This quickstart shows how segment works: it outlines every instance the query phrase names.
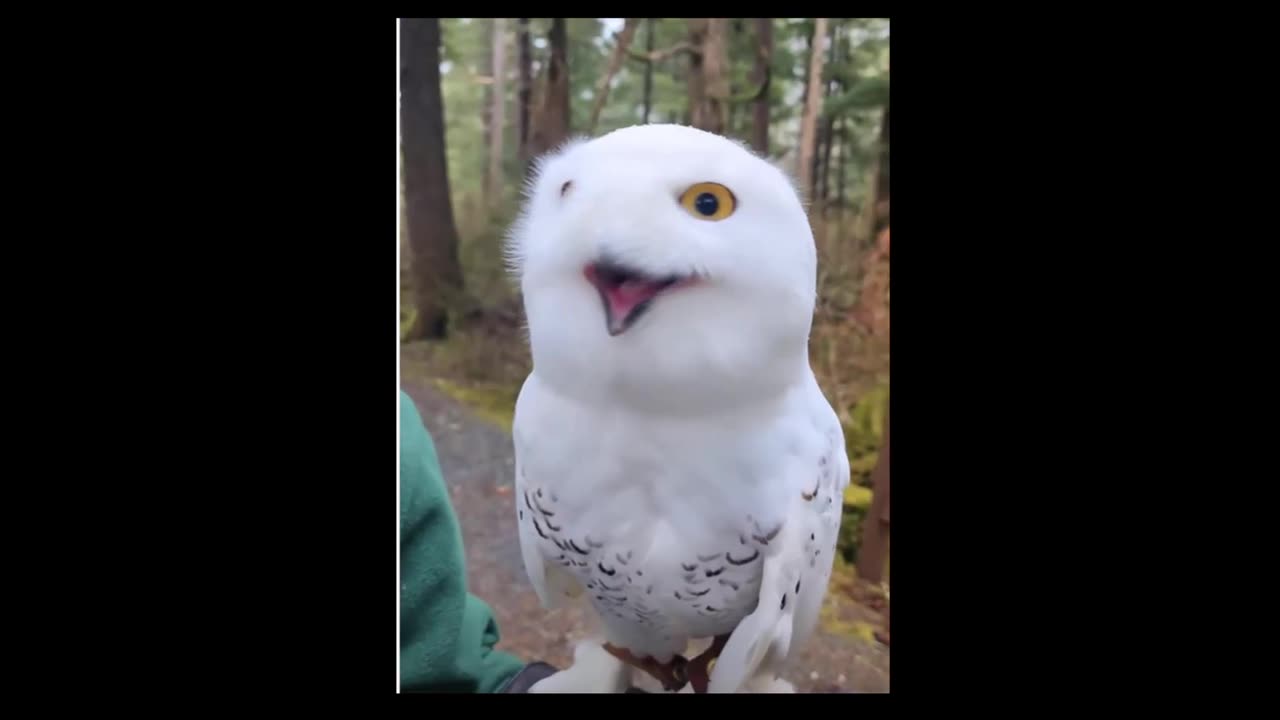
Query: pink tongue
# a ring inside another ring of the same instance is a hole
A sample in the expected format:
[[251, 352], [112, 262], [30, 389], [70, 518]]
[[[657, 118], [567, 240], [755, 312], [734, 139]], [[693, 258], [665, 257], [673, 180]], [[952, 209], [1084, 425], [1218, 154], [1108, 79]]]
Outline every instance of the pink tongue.
[[628, 280], [615, 287], [605, 288], [605, 295], [615, 322], [621, 322], [636, 306], [653, 297], [659, 292], [658, 284], [633, 280]]

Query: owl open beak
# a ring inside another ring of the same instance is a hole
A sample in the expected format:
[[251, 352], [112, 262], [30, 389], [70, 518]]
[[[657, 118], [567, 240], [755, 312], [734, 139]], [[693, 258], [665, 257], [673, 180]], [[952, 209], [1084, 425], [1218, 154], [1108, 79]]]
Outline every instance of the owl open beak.
[[620, 335], [632, 326], [639, 317], [647, 311], [656, 297], [665, 291], [684, 282], [680, 276], [653, 277], [608, 261], [601, 261], [587, 266], [584, 270], [585, 277], [598, 291], [604, 310], [607, 330], [611, 336]]

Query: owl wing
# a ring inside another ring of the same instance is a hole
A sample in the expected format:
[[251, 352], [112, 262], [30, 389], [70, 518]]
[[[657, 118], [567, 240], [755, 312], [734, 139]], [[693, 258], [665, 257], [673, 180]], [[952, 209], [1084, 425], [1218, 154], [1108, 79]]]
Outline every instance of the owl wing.
[[[546, 521], [535, 517], [531, 520], [517, 522], [522, 558], [526, 573], [545, 609], [553, 609], [561, 607], [565, 599], [574, 599], [582, 594], [582, 587], [576, 577], [562, 566], [549, 562], [543, 551], [544, 544], [550, 542], [550, 536], [540, 523]], [[522, 464], [517, 456], [515, 480], [517, 512], [530, 513], [524, 507], [527, 503], [528, 492], [527, 483], [522, 476]]]
[[831, 575], [840, 524], [843, 493], [851, 478], [843, 435], [838, 419], [823, 399], [817, 430], [825, 436], [824, 448], [815, 468], [810, 462], [794, 464], [786, 481], [793, 491], [780, 531], [766, 549], [757, 606], [735, 629], [718, 657], [710, 678], [709, 693], [734, 693], [763, 669], [776, 665], [791, 657], [804, 646], [817, 624]]
[[548, 610], [556, 609], [584, 592], [581, 582], [567, 567], [557, 563], [554, 557], [563, 557], [556, 538], [559, 529], [554, 522], [564, 523], [564, 518], [544, 506], [550, 497], [539, 498], [542, 492], [567, 491], [566, 483], [572, 483], [577, 477], [574, 468], [562, 468], [554, 461], [557, 429], [563, 429], [563, 421], [549, 420], [547, 400], [536, 391], [535, 375], [530, 375], [516, 400], [516, 412], [512, 427], [515, 450], [516, 525], [525, 572], [541, 604]]
[[564, 567], [551, 561], [546, 552], [552, 541], [554, 526], [545, 526], [549, 519], [542, 514], [537, 499], [530, 495], [531, 487], [555, 487], [555, 481], [570, 477], [570, 473], [557, 474], [553, 477], [529, 477], [530, 467], [546, 469], [546, 464], [537, 462], [535, 456], [544, 445], [536, 435], [549, 426], [539, 418], [541, 410], [537, 397], [522, 391], [517, 403], [513, 430], [515, 437], [515, 498], [518, 534], [523, 562], [527, 575], [544, 609], [554, 609], [562, 606], [565, 600], [579, 597], [584, 590], [576, 577]]

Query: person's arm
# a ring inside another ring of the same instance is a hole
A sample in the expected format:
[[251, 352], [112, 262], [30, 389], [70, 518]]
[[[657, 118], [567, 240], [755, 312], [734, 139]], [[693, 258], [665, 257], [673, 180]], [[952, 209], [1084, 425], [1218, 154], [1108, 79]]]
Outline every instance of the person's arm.
[[540, 663], [528, 666], [512, 655], [494, 649], [500, 634], [490, 608], [467, 590], [462, 537], [447, 492], [432, 439], [425, 428], [411, 398], [401, 392], [401, 480], [401, 619], [400, 650], [402, 691], [484, 693], [528, 691], [526, 686], [548, 673]]

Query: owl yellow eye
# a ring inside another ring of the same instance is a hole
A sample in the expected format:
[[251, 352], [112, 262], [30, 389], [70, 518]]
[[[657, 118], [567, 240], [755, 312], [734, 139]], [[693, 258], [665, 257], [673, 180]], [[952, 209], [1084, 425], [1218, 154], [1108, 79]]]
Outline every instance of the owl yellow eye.
[[735, 211], [736, 201], [732, 192], [725, 186], [715, 183], [697, 183], [684, 192], [680, 199], [680, 203], [685, 209], [697, 218], [716, 221], [725, 219]]

